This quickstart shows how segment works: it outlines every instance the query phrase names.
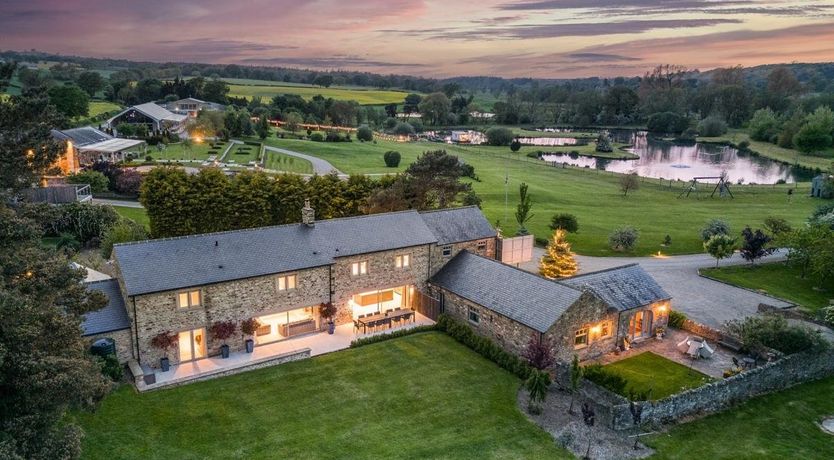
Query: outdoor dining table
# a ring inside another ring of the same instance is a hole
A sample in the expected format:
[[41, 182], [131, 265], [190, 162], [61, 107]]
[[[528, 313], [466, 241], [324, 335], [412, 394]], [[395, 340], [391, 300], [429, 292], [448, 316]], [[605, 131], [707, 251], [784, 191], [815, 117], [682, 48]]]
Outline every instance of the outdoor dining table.
[[[357, 319], [358, 322], [363, 325], [363, 333], [367, 333], [367, 328], [369, 324], [378, 321], [386, 319], [402, 318], [406, 318], [416, 313], [411, 309], [402, 309], [400, 310], [396, 310], [385, 313], [379, 313], [369, 316], [362, 318]], [[389, 328], [392, 326], [389, 322]]]

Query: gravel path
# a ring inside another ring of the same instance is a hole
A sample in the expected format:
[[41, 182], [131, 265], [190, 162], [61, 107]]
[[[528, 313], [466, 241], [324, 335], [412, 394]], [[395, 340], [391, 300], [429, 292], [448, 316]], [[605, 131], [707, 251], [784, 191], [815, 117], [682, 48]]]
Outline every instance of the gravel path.
[[327, 161], [317, 157], [281, 148], [269, 146], [265, 146], [264, 149], [270, 151], [276, 152], [304, 159], [311, 162], [315, 173], [321, 175], [325, 175], [335, 171], [340, 176], [345, 176], [345, 174], [340, 171]]
[[[713, 327], [719, 327], [727, 321], [741, 318], [756, 314], [759, 302], [782, 308], [791, 306], [791, 304], [768, 296], [715, 281], [699, 276], [697, 269], [716, 266], [714, 259], [705, 253], [689, 255], [660, 257], [599, 257], [577, 256], [581, 274], [638, 262], [673, 298], [673, 306], [694, 320]], [[538, 261], [545, 251], [541, 248], [534, 248], [533, 260], [520, 266], [524, 269], [535, 273], [538, 269]], [[736, 253], [732, 258], [723, 260], [721, 266], [747, 263]], [[772, 262], [784, 259], [784, 252], [779, 252], [762, 260], [762, 262]]]

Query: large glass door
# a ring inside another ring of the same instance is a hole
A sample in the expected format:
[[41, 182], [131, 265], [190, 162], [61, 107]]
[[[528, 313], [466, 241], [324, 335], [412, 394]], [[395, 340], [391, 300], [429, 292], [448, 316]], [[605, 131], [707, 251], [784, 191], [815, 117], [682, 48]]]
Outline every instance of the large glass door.
[[190, 361], [192, 360], [204, 358], [206, 356], [205, 339], [205, 332], [203, 328], [180, 332], [178, 335], [179, 345], [179, 352], [180, 362]]

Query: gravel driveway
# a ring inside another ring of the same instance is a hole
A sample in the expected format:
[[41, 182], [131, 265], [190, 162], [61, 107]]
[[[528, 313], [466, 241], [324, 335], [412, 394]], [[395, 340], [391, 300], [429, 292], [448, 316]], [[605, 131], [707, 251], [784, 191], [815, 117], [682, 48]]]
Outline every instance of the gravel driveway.
[[[660, 257], [599, 257], [577, 256], [581, 274], [638, 262], [673, 298], [673, 307], [681, 311], [694, 320], [713, 327], [718, 327], [729, 320], [741, 318], [755, 314], [759, 303], [764, 303], [778, 307], [787, 307], [792, 304], [761, 294], [698, 276], [698, 269], [715, 266], [715, 260], [707, 254]], [[533, 260], [520, 266], [526, 270], [537, 272], [539, 259], [545, 253], [543, 248], [534, 248]], [[736, 253], [732, 258], [720, 261], [722, 266], [747, 263]], [[772, 262], [784, 259], [784, 253], [780, 252], [761, 260]]]

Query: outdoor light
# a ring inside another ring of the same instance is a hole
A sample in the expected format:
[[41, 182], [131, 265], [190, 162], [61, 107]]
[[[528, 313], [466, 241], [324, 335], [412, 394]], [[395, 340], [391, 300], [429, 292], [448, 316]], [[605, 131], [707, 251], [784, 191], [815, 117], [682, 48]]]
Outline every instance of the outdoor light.
[[596, 335], [598, 335], [601, 331], [601, 327], [600, 325], [596, 325], [591, 328], [591, 332]]

